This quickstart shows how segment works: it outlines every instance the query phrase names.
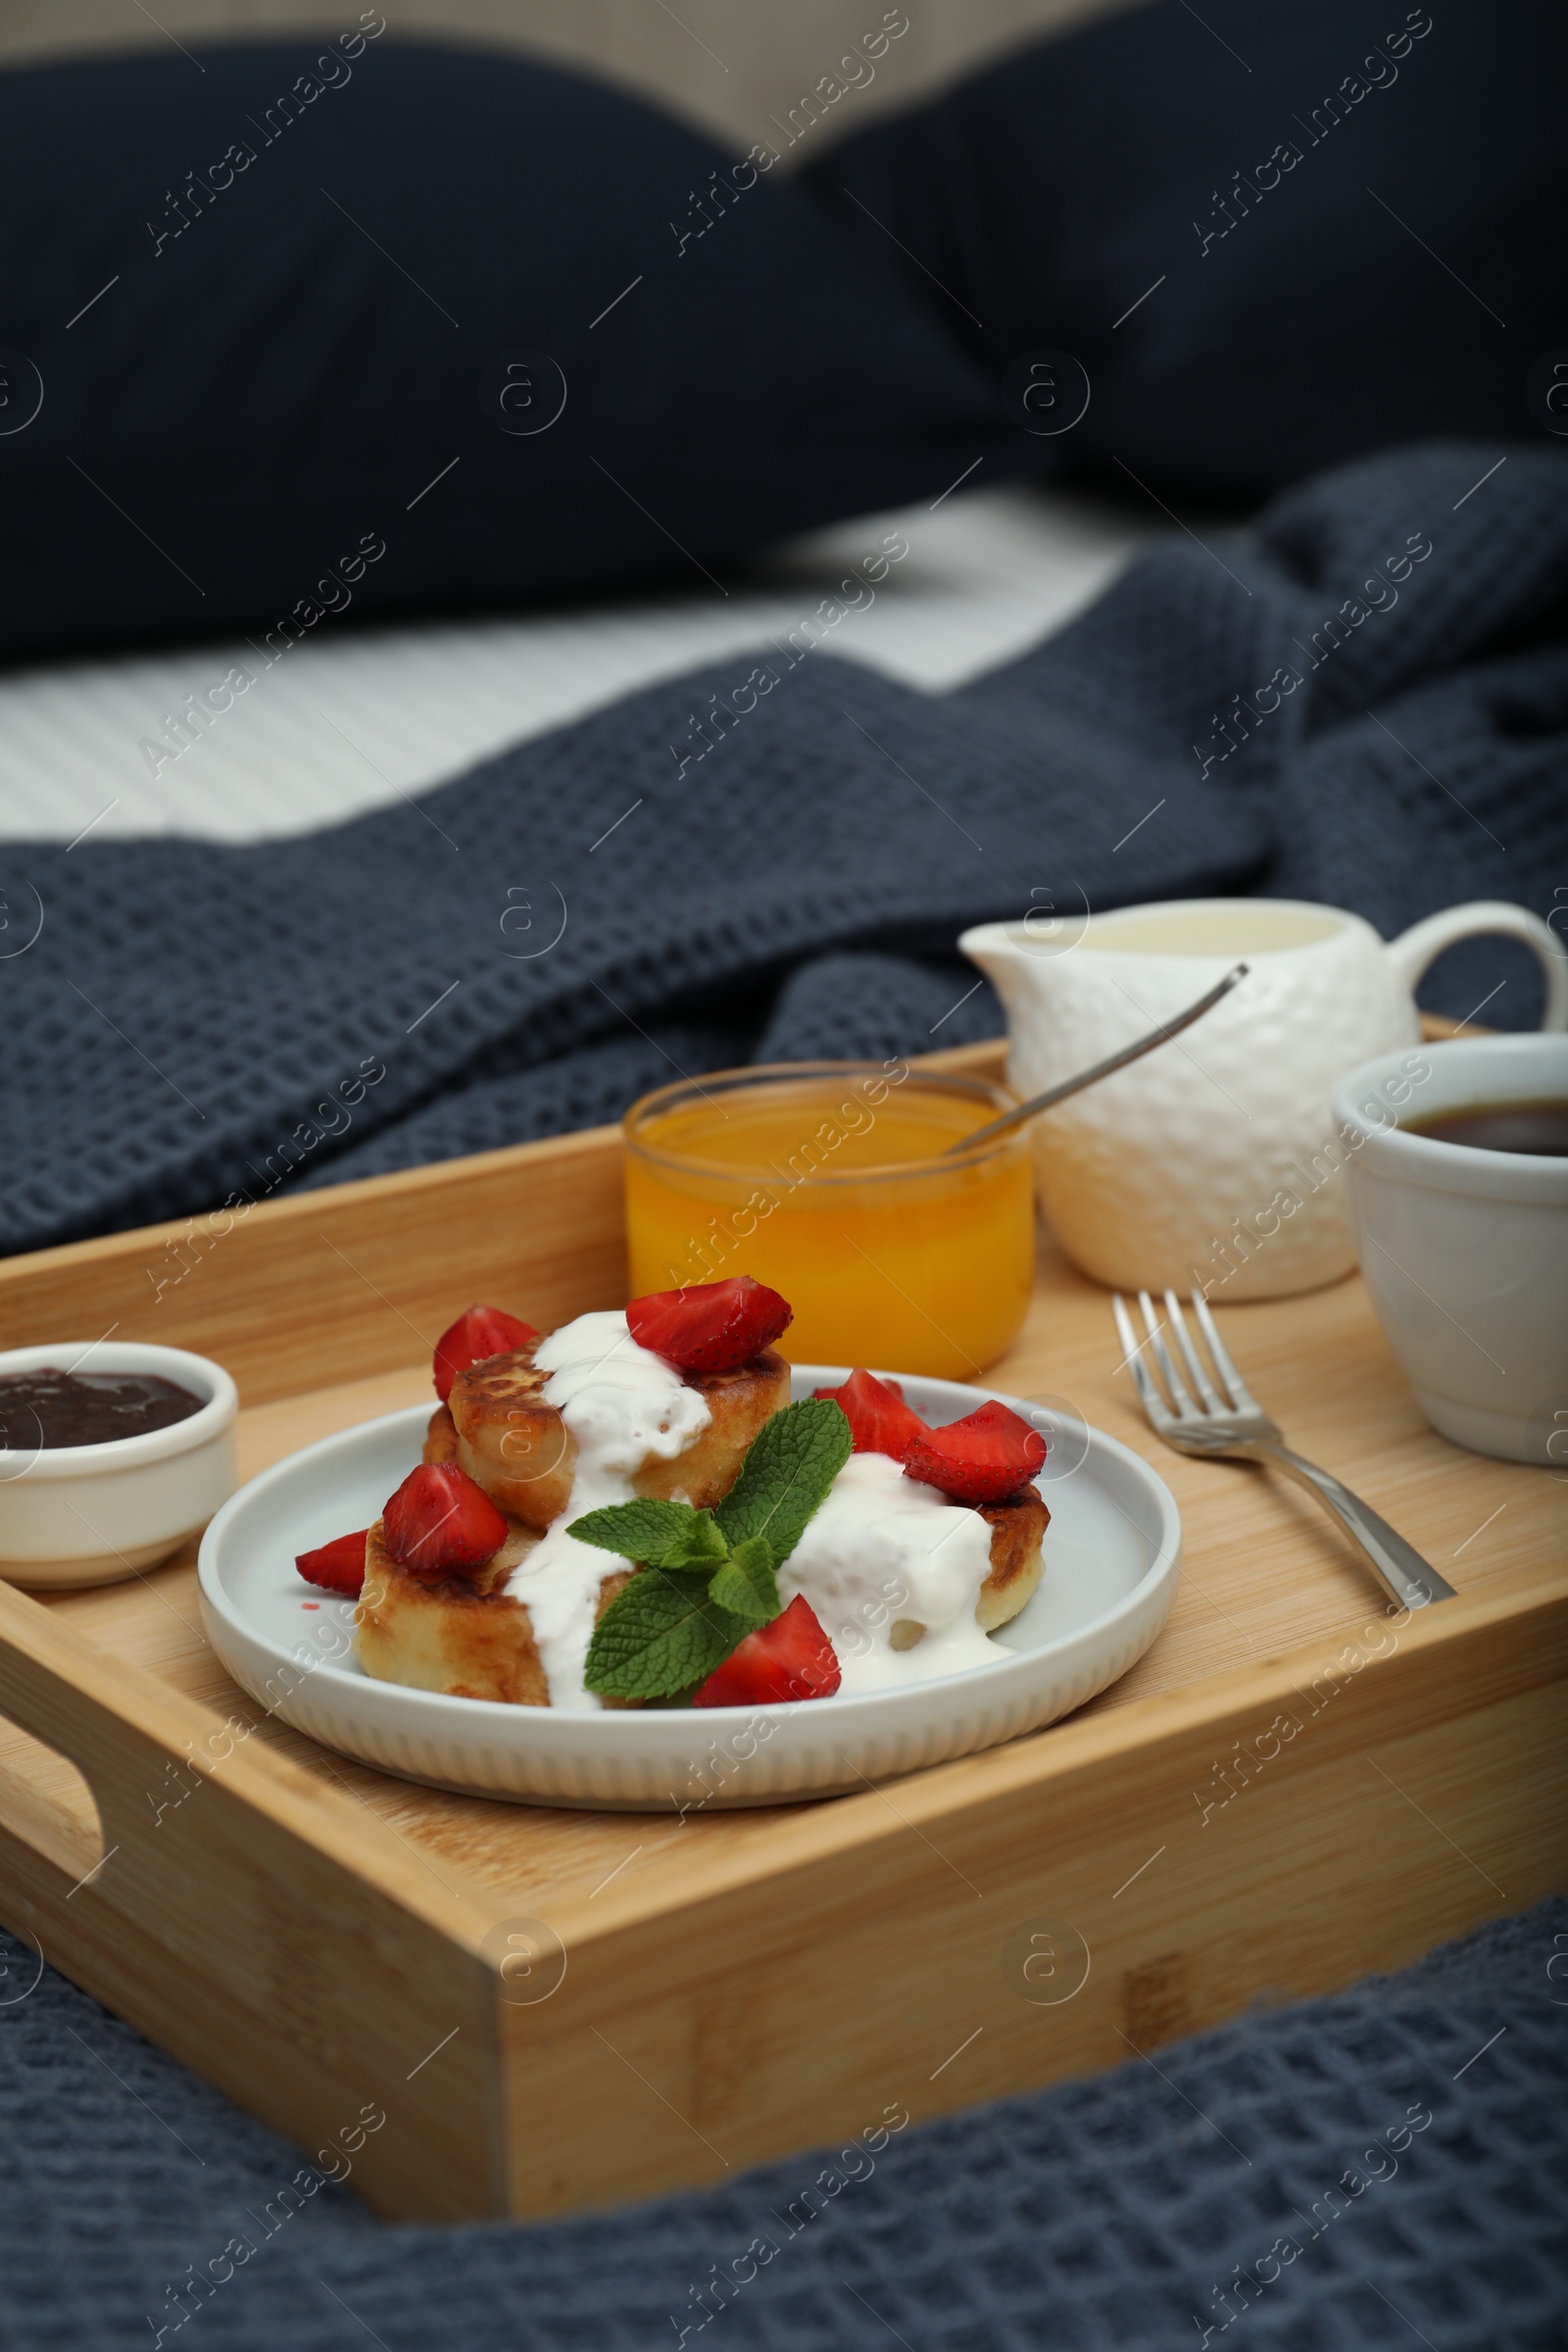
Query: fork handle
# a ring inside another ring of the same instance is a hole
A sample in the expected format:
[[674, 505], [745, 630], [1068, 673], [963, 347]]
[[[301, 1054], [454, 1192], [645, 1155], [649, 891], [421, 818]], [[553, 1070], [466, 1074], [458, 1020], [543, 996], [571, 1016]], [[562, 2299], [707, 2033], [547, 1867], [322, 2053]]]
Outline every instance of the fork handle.
[[1334, 1476], [1302, 1458], [1281, 1443], [1256, 1439], [1249, 1448], [1257, 1458], [1271, 1462], [1316, 1494], [1343, 1525], [1392, 1598], [1412, 1610], [1444, 1598], [1455, 1596], [1454, 1589], [1388, 1523]]

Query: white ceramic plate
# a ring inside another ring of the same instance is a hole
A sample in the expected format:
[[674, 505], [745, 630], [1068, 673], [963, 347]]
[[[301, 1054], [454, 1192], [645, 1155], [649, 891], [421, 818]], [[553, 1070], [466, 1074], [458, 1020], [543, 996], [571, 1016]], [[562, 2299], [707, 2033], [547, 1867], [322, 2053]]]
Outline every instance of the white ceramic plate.
[[[229, 1673], [265, 1708], [324, 1744], [406, 1779], [479, 1794], [577, 1807], [655, 1810], [760, 1804], [841, 1793], [1007, 1740], [1068, 1714], [1126, 1672], [1156, 1639], [1173, 1600], [1182, 1556], [1179, 1512], [1165, 1484], [1122, 1444], [1012, 1397], [999, 1397], [1046, 1431], [1054, 1450], [1040, 1483], [1053, 1517], [1044, 1542], [1046, 1571], [1035, 1596], [995, 1640], [998, 1662], [910, 1687], [768, 1708], [567, 1713], [448, 1696], [367, 1678], [350, 1648], [354, 1604], [306, 1588], [292, 1565], [296, 1554], [377, 1518], [385, 1499], [418, 1460], [430, 1408], [415, 1406], [320, 1442], [272, 1467], [233, 1495], [211, 1522], [199, 1551], [202, 1609], [208, 1637]], [[995, 1392], [906, 1376], [906, 1398], [933, 1426], [959, 1418]], [[791, 1388], [798, 1397], [847, 1377], [841, 1368], [795, 1367]]]

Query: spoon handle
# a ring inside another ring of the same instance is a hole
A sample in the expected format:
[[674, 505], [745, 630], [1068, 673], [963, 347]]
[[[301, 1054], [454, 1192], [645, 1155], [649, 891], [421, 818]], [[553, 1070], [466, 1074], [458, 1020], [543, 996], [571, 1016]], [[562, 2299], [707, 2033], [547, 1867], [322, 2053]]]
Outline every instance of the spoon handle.
[[993, 1140], [1031, 1119], [1039, 1113], [1116, 1071], [1173, 1038], [1215, 1006], [1248, 973], [1249, 967], [1244, 961], [1185, 1010], [1103, 1060], [1038, 1095], [946, 1148], [945, 1157]]

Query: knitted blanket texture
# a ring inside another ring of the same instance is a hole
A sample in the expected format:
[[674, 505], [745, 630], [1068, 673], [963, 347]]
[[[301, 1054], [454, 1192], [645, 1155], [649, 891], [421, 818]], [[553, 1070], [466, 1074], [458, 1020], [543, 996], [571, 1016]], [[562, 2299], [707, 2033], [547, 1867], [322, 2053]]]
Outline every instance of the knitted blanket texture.
[[[772, 648], [639, 693], [398, 808], [303, 839], [237, 849], [174, 840], [10, 847], [0, 861], [0, 980], [6, 1014], [0, 1245], [13, 1250], [501, 1145], [607, 1118], [666, 1076], [755, 1058], [907, 1053], [994, 1032], [1000, 1011], [953, 951], [970, 921], [1188, 894], [1265, 893], [1344, 904], [1389, 933], [1456, 899], [1508, 897], [1550, 916], [1568, 904], [1568, 463], [1554, 452], [1428, 446], [1345, 469], [1280, 498], [1250, 535], [1157, 545], [1065, 634], [960, 692], [928, 697], [841, 662]], [[239, 2351], [647, 2352], [689, 2344], [771, 2352], [1099, 2352], [1428, 2345], [1430, 2352], [1544, 2352], [1568, 2343], [1568, 1904], [1556, 1902], [1344, 1995], [1255, 2015], [1107, 2075], [920, 2127], [868, 2115], [858, 2141], [633, 2211], [530, 2228], [395, 2228], [54, 1974], [24, 1942], [0, 1944], [0, 2344], [9, 2352], [119, 2352], [163, 2344]], [[1519, 950], [1476, 944], [1445, 958], [1428, 1003], [1529, 1026], [1540, 995]]]
[[[8, 1047], [0, 1089], [0, 1248], [15, 1250], [476, 1151], [614, 1117], [640, 1092], [676, 1074], [755, 1059], [909, 1053], [995, 1033], [1001, 1010], [953, 945], [966, 923], [1051, 907], [1059, 915], [1174, 895], [1263, 893], [1340, 903], [1391, 932], [1449, 902], [1497, 896], [1551, 913], [1567, 908], [1568, 462], [1557, 452], [1432, 444], [1350, 466], [1280, 497], [1250, 534], [1157, 544], [1065, 633], [958, 692], [929, 696], [823, 654], [771, 647], [662, 685], [510, 751], [421, 798], [305, 838], [236, 848], [175, 839], [9, 846], [0, 857], [0, 972]], [[1483, 942], [1449, 951], [1425, 1001], [1520, 1028], [1536, 1020], [1540, 981], [1520, 947]]]
[[[1568, 2341], [1568, 1902], [1558, 1899], [1346, 1994], [1259, 2013], [1100, 2077], [919, 2126], [878, 2109], [852, 2141], [637, 2209], [532, 2227], [387, 2227], [294, 2149], [42, 1966], [32, 1947], [0, 1937], [0, 2340], [10, 2352], [1554, 2352]], [[1432, 1838], [1434, 1873], [1468, 1868]], [[627, 2073], [628, 2128], [647, 2089]]]

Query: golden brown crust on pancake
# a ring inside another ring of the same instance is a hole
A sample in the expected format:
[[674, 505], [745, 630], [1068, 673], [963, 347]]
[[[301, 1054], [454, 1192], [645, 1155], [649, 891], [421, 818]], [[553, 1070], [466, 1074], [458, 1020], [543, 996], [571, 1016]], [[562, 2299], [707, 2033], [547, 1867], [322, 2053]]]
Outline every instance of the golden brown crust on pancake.
[[457, 1431], [449, 1406], [443, 1403], [437, 1406], [431, 1417], [421, 1454], [423, 1464], [442, 1464], [456, 1462], [458, 1444]]
[[1001, 1504], [981, 1506], [981, 1514], [992, 1527], [991, 1570], [977, 1599], [976, 1619], [985, 1632], [993, 1632], [1018, 1614], [1039, 1585], [1044, 1566], [1041, 1543], [1051, 1515], [1036, 1489], [1029, 1487]]
[[[386, 1548], [380, 1520], [368, 1534], [366, 1579], [356, 1616], [356, 1647], [363, 1667], [372, 1678], [461, 1696], [538, 1706], [550, 1704], [547, 1678], [535, 1644], [529, 1608], [501, 1590], [513, 1567], [533, 1547], [534, 1532], [514, 1524], [506, 1544], [478, 1582], [457, 1576], [429, 1584], [410, 1574]], [[629, 1580], [629, 1570], [608, 1573], [602, 1581], [596, 1614], [600, 1616]]]
[[[542, 1532], [568, 1507], [578, 1449], [559, 1411], [542, 1395], [548, 1376], [533, 1363], [535, 1342], [522, 1348], [476, 1363], [458, 1375], [449, 1402], [456, 1460], [504, 1512]], [[769, 1348], [732, 1372], [685, 1375], [687, 1384], [705, 1396], [712, 1419], [684, 1452], [667, 1462], [651, 1456], [631, 1479], [639, 1495], [686, 1499], [698, 1507], [710, 1507], [729, 1493], [747, 1447], [768, 1418], [789, 1401], [789, 1367]], [[430, 1443], [436, 1442], [439, 1414], [432, 1419]]]
[[743, 1365], [724, 1372], [684, 1374], [685, 1384], [704, 1396], [712, 1419], [684, 1452], [670, 1461], [650, 1459], [632, 1480], [638, 1494], [662, 1498], [684, 1498], [698, 1508], [711, 1507], [724, 1498], [738, 1476], [746, 1450], [767, 1421], [790, 1402], [790, 1367], [783, 1357], [769, 1348]]

